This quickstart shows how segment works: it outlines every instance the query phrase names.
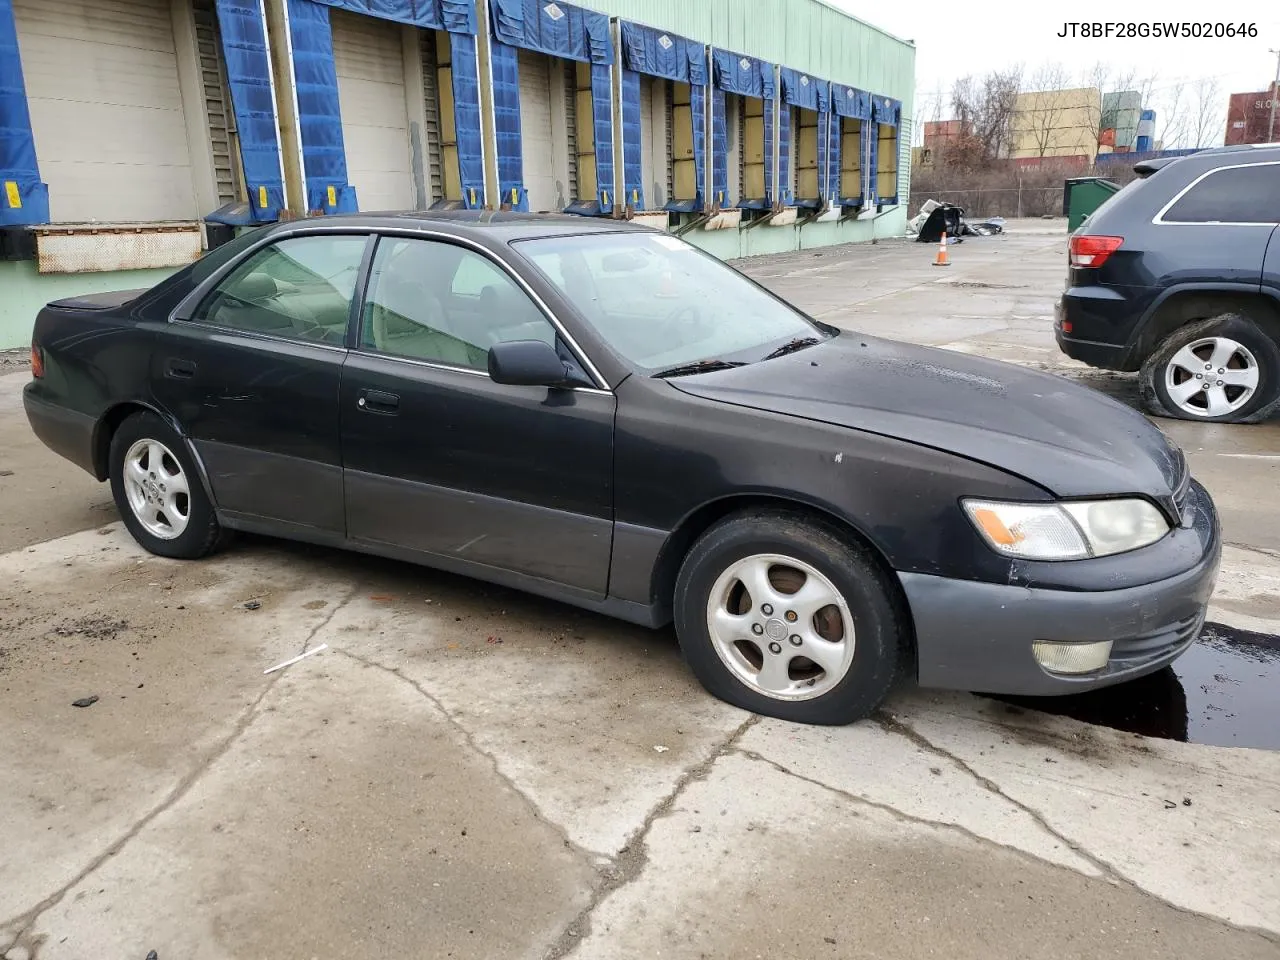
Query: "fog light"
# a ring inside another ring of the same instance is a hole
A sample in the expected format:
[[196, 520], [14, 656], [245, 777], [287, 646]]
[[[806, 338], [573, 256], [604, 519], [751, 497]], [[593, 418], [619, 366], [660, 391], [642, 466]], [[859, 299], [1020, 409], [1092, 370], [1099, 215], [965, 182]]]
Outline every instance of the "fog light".
[[1033, 642], [1033, 654], [1038, 663], [1045, 669], [1053, 673], [1068, 674], [1083, 674], [1099, 671], [1106, 667], [1110, 656], [1112, 645], [1111, 640], [1091, 643], [1064, 643], [1042, 640]]

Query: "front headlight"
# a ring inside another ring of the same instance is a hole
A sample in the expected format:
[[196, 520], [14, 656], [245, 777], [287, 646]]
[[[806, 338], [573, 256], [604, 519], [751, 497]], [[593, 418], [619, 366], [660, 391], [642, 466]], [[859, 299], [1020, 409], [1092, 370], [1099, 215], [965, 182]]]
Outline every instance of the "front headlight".
[[1163, 514], [1150, 502], [1138, 498], [1094, 501], [1037, 504], [974, 500], [962, 501], [965, 511], [986, 542], [1001, 554], [1029, 560], [1068, 560], [1107, 556], [1137, 549], [1155, 542], [1172, 529]]

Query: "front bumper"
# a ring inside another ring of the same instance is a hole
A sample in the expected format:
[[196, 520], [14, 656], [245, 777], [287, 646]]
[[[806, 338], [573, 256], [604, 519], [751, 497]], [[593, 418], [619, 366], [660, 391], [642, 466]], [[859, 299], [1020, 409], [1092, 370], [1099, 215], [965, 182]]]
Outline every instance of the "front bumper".
[[[1186, 522], [1206, 546], [1197, 564], [1179, 574], [1153, 583], [1102, 591], [1068, 591], [965, 581], [914, 573], [899, 573], [915, 622], [919, 684], [924, 687], [1034, 696], [1076, 693], [1125, 681], [1159, 670], [1177, 658], [1198, 638], [1216, 581], [1222, 547], [1217, 515], [1207, 492], [1195, 484], [1194, 506]], [[1103, 670], [1082, 676], [1047, 673], [1031, 654], [1035, 640], [1067, 642], [1113, 641], [1110, 660]]]

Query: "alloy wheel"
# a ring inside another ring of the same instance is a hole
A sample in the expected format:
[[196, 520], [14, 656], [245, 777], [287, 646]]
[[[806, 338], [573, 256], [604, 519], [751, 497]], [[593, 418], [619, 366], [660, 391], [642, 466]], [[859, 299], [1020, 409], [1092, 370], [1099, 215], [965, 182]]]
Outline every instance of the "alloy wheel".
[[1198, 419], [1215, 418], [1235, 412], [1249, 402], [1259, 386], [1260, 373], [1256, 357], [1245, 345], [1231, 338], [1218, 336], [1197, 340], [1181, 348], [1167, 363], [1164, 374], [1166, 391], [1170, 399], [1183, 413]]
[[189, 524], [191, 505], [189, 483], [181, 464], [169, 449], [161, 442], [150, 439], [141, 439], [131, 445], [124, 458], [123, 469], [123, 481], [130, 508], [146, 532], [160, 539], [171, 540], [181, 536]]
[[720, 574], [710, 592], [707, 605], [707, 628], [716, 654], [737, 679], [762, 695], [775, 699], [792, 701], [813, 699], [831, 691], [846, 676], [853, 661], [855, 642], [853, 622], [847, 602], [827, 577], [811, 565], [794, 558], [771, 554], [757, 554], [738, 560]]

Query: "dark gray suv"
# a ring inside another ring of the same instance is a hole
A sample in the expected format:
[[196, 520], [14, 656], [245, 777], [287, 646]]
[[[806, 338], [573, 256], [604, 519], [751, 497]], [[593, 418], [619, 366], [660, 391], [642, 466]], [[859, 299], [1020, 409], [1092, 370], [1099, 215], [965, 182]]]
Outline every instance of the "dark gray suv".
[[1069, 280], [1058, 306], [1055, 330], [1058, 346], [1068, 355], [1098, 368], [1141, 372], [1142, 396], [1155, 415], [1210, 422], [1258, 422], [1280, 408], [1280, 143], [1214, 149], [1179, 158], [1156, 160], [1134, 166], [1139, 176], [1100, 207], [1069, 237]]

